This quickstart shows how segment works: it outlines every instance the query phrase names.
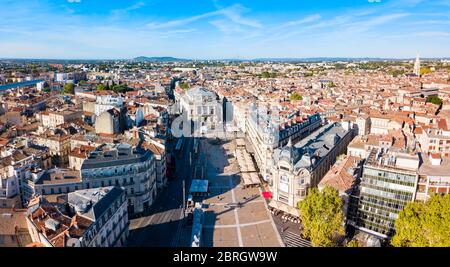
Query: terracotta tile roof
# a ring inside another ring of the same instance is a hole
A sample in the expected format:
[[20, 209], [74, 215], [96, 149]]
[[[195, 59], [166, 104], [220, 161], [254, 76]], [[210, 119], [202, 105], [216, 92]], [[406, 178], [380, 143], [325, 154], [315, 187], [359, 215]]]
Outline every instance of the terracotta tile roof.
[[354, 166], [356, 166], [360, 158], [352, 156], [345, 156], [339, 160], [333, 166], [327, 173], [318, 185], [326, 186], [330, 186], [340, 191], [346, 191], [352, 188], [355, 179], [351, 173], [349, 173], [349, 169]]
[[158, 146], [150, 142], [143, 142], [142, 144], [142, 148], [147, 149], [151, 151], [156, 155], [162, 155], [164, 153], [165, 149]]

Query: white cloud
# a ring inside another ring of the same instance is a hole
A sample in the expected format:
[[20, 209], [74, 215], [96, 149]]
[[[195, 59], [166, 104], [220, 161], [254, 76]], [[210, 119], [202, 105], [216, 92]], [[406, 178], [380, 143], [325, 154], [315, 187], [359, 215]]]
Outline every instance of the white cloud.
[[322, 17], [318, 14], [313, 14], [315, 15], [311, 15], [299, 20], [291, 21], [285, 23], [275, 28], [278, 29], [284, 28], [288, 27], [301, 25], [319, 20]]
[[416, 36], [425, 37], [446, 37], [450, 36], [450, 32], [433, 31], [429, 31], [427, 32], [420, 32], [415, 34]]
[[176, 20], [172, 20], [160, 23], [148, 23], [147, 26], [152, 29], [161, 29], [175, 27], [179, 26], [183, 26], [196, 21], [217, 16], [223, 16], [227, 19], [233, 23], [240, 25], [245, 26], [256, 28], [263, 27], [258, 21], [246, 18], [241, 15], [245, 10], [241, 5], [236, 4], [227, 8], [219, 9], [215, 11], [205, 13], [198, 15]]
[[243, 30], [239, 25], [232, 23], [231, 24], [226, 20], [214, 20], [209, 22], [211, 25], [215, 26], [218, 30], [227, 35], [235, 33], [239, 33], [244, 31]]
[[80, 0], [67, 0], [67, 2], [72, 3], [79, 3], [82, 1]]
[[141, 1], [122, 9], [116, 9], [111, 11], [112, 16], [111, 19], [113, 20], [117, 20], [127, 15], [132, 11], [139, 9], [144, 6], [145, 6], [145, 3]]
[[369, 3], [381, 3], [381, 0], [368, 0]]
[[364, 32], [372, 28], [373, 27], [377, 26], [396, 20], [412, 15], [408, 13], [392, 13], [394, 14], [390, 14], [375, 16], [370, 18], [366, 20], [363, 20], [350, 23], [347, 24], [347, 31], [350, 31], [355, 33], [359, 33]]

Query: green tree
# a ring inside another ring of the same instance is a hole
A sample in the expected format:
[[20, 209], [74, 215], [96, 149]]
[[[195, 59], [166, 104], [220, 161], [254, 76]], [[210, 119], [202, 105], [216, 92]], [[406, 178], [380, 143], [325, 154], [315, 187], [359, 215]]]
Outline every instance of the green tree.
[[103, 84], [99, 84], [96, 86], [96, 90], [99, 91], [101, 91], [106, 90], [106, 86]]
[[186, 82], [180, 82], [179, 84], [180, 88], [184, 89], [182, 90], [187, 90], [189, 88], [189, 84]]
[[336, 63], [335, 66], [336, 71], [337, 70], [341, 70], [346, 68], [346, 66], [344, 64], [340, 63]]
[[263, 78], [275, 78], [279, 75], [277, 73], [273, 73], [265, 71], [261, 73], [260, 77]]
[[333, 188], [326, 186], [321, 193], [317, 188], [310, 189], [306, 198], [298, 203], [298, 205], [300, 216], [303, 226], [303, 235], [311, 240], [313, 246], [325, 246], [323, 247], [337, 246], [337, 238], [345, 233], [343, 225], [344, 220], [342, 199], [339, 196], [338, 191]]
[[404, 74], [404, 71], [403, 70], [393, 69], [395, 70], [390, 70], [388, 73], [394, 77], [397, 77]]
[[289, 98], [290, 101], [302, 100], [303, 99], [301, 95], [296, 92], [294, 92]]
[[115, 92], [123, 93], [128, 91], [131, 89], [129, 88], [124, 84], [117, 84], [119, 85], [115, 85], [111, 86], [111, 89]]
[[428, 67], [421, 67], [420, 70], [420, 75], [423, 75], [428, 74], [432, 72], [430, 68]]
[[74, 94], [74, 84], [72, 83], [66, 83], [64, 86], [63, 90], [62, 91], [63, 94]]
[[398, 247], [450, 247], [450, 194], [442, 195], [434, 194], [425, 202], [409, 202], [400, 213], [395, 223], [396, 233], [391, 241], [391, 245]]
[[436, 105], [440, 105], [442, 104], [442, 100], [437, 96], [428, 96], [426, 102], [428, 102], [432, 103]]

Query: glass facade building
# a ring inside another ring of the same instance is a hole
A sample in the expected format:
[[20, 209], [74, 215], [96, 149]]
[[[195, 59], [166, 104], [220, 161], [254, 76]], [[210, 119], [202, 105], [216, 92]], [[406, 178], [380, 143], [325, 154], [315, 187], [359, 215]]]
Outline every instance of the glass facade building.
[[395, 155], [384, 153], [375, 149], [370, 154], [364, 166], [361, 182], [356, 221], [356, 226], [380, 237], [385, 238], [392, 236], [395, 231], [395, 222], [399, 213], [407, 203], [414, 200], [418, 181], [417, 168], [419, 161], [418, 157], [407, 155], [406, 165], [398, 164], [401, 160]]

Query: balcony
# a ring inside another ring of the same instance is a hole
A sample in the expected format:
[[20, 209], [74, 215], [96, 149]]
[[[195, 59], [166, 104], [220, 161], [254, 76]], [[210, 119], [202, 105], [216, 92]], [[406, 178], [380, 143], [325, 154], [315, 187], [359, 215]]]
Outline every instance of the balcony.
[[443, 186], [445, 187], [450, 186], [450, 182], [431, 182], [430, 180], [429, 185], [434, 186]]
[[420, 178], [418, 182], [419, 183], [426, 184], [427, 183], [427, 179], [425, 178]]

